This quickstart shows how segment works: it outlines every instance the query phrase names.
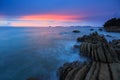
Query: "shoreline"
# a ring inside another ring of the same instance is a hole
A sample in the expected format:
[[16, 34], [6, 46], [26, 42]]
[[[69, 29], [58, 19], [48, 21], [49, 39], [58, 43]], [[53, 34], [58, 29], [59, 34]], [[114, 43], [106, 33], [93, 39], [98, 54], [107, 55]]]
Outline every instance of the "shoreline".
[[[76, 61], [72, 63], [66, 63], [61, 67], [60, 67], [58, 71], [59, 73], [59, 80], [89, 80], [105, 79], [108, 78], [110, 80], [119, 80], [120, 63], [120, 57], [118, 57], [119, 54], [120, 48], [120, 40], [113, 41], [109, 42], [105, 39], [105, 37], [100, 35], [96, 32], [88, 35], [84, 35], [84, 36], [77, 39], [78, 42], [81, 42], [81, 45], [80, 45], [75, 48], [79, 48], [80, 52], [79, 54], [83, 56], [88, 57], [90, 60], [86, 62], [82, 63], [81, 63], [78, 61]], [[117, 44], [118, 44], [119, 50], [118, 48], [119, 51], [116, 52], [116, 47], [115, 47]], [[97, 74], [92, 74], [93, 72]], [[116, 45], [115, 43], [116, 43], [117, 43]]]

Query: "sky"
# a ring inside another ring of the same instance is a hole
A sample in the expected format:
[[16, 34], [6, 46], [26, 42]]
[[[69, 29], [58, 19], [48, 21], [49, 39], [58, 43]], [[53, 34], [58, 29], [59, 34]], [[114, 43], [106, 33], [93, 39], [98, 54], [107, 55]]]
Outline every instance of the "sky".
[[0, 25], [1, 27], [5, 26], [24, 27], [22, 26], [31, 27], [35, 27], [52, 26], [102, 26], [106, 20], [108, 20], [115, 17], [120, 17], [120, 0], [0, 0]]

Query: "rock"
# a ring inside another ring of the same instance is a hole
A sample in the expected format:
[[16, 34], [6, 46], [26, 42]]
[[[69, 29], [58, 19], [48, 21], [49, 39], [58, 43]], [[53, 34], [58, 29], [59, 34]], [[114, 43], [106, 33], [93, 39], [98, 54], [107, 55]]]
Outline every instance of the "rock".
[[103, 31], [103, 29], [101, 28], [97, 29], [100, 31]]
[[98, 44], [86, 43], [82, 43], [80, 46], [80, 54], [84, 56], [88, 57], [95, 61], [104, 62], [117, 62], [118, 60], [117, 54], [116, 53], [112, 46], [111, 46], [106, 43], [107, 44]]
[[84, 64], [83, 64], [78, 61], [77, 61], [70, 63], [66, 63], [61, 67], [58, 69], [59, 80], [65, 80], [65, 79], [69, 72], [70, 72], [76, 68], [79, 68], [77, 67], [81, 68]]
[[79, 37], [77, 38], [77, 42], [87, 42], [92, 43], [103, 42], [107, 42], [107, 41], [103, 35], [98, 35], [98, 33], [96, 32], [94, 32], [89, 35], [85, 35], [81, 37]]
[[92, 29], [91, 27], [90, 31], [94, 31], [93, 27]]
[[118, 40], [114, 40], [111, 42], [107, 42], [107, 41], [104, 36], [98, 35], [98, 33], [94, 32], [96, 33], [89, 34], [91, 35], [86, 35], [82, 37], [78, 38], [78, 41], [82, 41], [82, 42], [79, 47], [80, 51], [80, 55], [87, 57], [91, 58], [90, 59], [88, 62], [82, 63], [81, 63], [78, 61], [71, 63], [67, 63], [62, 66], [59, 70], [59, 78], [60, 76], [59, 80], [107, 80], [105, 79], [112, 80], [119, 80], [120, 78], [120, 62], [118, 58], [119, 58], [120, 54], [119, 53], [119, 57], [117, 52], [116, 54], [116, 49], [119, 49], [119, 45], [120, 41]]
[[108, 37], [113, 37], [110, 35], [105, 35]]
[[26, 79], [28, 80], [40, 80], [36, 78], [31, 78], [33, 77]]
[[117, 55], [120, 61], [120, 39], [117, 40], [115, 39], [110, 42], [108, 43], [112, 46], [113, 46], [114, 49], [117, 54]]
[[113, 18], [111, 19], [104, 23], [106, 24], [103, 25], [106, 31], [111, 32], [120, 32], [120, 18]]
[[75, 45], [72, 47], [76, 48], [80, 48], [80, 45]]
[[71, 32], [76, 33], [80, 33], [80, 31], [78, 30], [74, 30]]

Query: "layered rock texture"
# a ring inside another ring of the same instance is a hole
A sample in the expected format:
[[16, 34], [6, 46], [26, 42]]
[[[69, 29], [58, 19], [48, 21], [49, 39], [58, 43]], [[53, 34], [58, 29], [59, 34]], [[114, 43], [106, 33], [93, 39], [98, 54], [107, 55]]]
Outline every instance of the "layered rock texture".
[[103, 37], [105, 36], [100, 36], [97, 32], [93, 33], [87, 36], [83, 36], [83, 37], [77, 39], [78, 42], [82, 41], [82, 43], [79, 47], [80, 51], [80, 55], [84, 56], [89, 58], [90, 60], [84, 63], [80, 63], [79, 61], [71, 63], [67, 63], [63, 65], [64, 66], [59, 69], [59, 79], [62, 80], [120, 80], [120, 65], [117, 52], [116, 53], [115, 47], [116, 47], [114, 43], [114, 46], [112, 45], [113, 43], [112, 41], [111, 44], [107, 42], [107, 40]]

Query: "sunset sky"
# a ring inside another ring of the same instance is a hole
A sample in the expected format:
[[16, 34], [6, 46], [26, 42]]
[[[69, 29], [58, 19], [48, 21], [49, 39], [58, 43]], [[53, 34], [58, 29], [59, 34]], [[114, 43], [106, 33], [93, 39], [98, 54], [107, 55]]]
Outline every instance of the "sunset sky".
[[102, 26], [106, 20], [107, 20], [114, 17], [120, 17], [120, 0], [0, 0], [0, 24], [1, 28], [3, 26], [26, 26], [28, 27], [33, 26], [37, 27], [44, 26], [76, 26], [78, 25], [83, 26], [87, 25], [94, 26]]

